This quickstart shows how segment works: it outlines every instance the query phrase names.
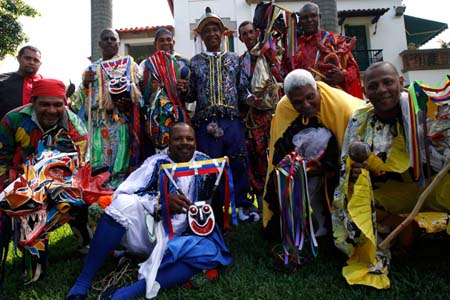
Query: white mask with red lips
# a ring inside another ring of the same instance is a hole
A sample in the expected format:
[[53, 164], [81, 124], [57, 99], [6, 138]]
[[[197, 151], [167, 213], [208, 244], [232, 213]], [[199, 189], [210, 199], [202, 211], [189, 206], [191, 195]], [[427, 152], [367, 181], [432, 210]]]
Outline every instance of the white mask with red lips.
[[201, 236], [206, 236], [210, 234], [213, 230], [215, 225], [215, 220], [213, 211], [211, 205], [204, 201], [198, 201], [190, 205], [187, 213], [188, 217], [188, 223], [190, 228], [194, 234]]

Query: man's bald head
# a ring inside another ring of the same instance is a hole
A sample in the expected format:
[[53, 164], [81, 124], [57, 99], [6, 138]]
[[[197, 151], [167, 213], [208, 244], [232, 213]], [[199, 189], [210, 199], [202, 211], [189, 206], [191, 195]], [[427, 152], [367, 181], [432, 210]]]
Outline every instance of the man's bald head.
[[374, 107], [375, 113], [377, 116], [383, 119], [390, 119], [395, 117], [398, 115], [400, 108], [399, 106], [401, 93], [403, 86], [403, 77], [400, 76], [398, 71], [392, 63], [386, 62], [379, 62], [369, 66], [365, 72], [364, 85], [364, 91], [366, 96]]
[[194, 131], [193, 127], [190, 125], [184, 122], [177, 122], [179, 123], [175, 123], [171, 128], [171, 132], [170, 130], [171, 134], [174, 130], [177, 130], [177, 128], [189, 128], [193, 131]]
[[308, 11], [313, 10], [320, 14], [320, 10], [318, 5], [312, 2], [308, 2], [301, 7], [299, 11], [299, 14], [303, 13], [304, 11]]
[[371, 74], [372, 71], [378, 69], [385, 69], [385, 71], [391, 70], [390, 71], [394, 74], [395, 74], [400, 77], [400, 75], [397, 69], [391, 62], [385, 61], [380, 61], [382, 62], [377, 62], [372, 64], [366, 69], [364, 79], [364, 83], [366, 83], [367, 78], [370, 78]]
[[102, 55], [104, 60], [110, 59], [116, 55], [118, 55], [117, 54], [119, 50], [119, 45], [120, 41], [118, 33], [114, 29], [110, 28], [107, 28], [103, 29], [100, 35], [100, 40], [98, 44], [102, 51]]
[[311, 35], [319, 31], [320, 17], [320, 12], [319, 7], [316, 3], [308, 2], [300, 8], [298, 13], [299, 19], [299, 25], [301, 30], [303, 34], [307, 35]]
[[168, 146], [168, 155], [173, 161], [177, 163], [182, 162], [186, 162], [192, 159], [193, 156], [196, 149], [196, 143], [195, 132], [193, 128], [189, 124], [182, 122], [173, 125], [170, 131]]

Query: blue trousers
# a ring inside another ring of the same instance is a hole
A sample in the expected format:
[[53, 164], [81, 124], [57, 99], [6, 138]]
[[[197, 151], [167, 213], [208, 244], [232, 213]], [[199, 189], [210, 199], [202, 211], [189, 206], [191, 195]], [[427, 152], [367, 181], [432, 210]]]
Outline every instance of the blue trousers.
[[[241, 120], [236, 118], [235, 119], [223, 118], [217, 118], [215, 121], [219, 127], [223, 129], [224, 135], [218, 139], [207, 133], [207, 126], [210, 122], [202, 122], [196, 129], [197, 149], [213, 158], [217, 158], [225, 156], [225, 155], [229, 157], [235, 191], [236, 203], [238, 207], [248, 207], [252, 205], [251, 200], [247, 199], [247, 195], [249, 188], [248, 165], [248, 156], [244, 128]], [[223, 194], [220, 190], [219, 193]]]

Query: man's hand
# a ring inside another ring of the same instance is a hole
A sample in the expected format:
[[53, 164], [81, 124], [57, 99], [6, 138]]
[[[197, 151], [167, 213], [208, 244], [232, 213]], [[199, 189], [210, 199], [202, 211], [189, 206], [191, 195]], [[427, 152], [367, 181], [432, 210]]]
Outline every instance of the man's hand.
[[92, 70], [89, 70], [85, 72], [83, 82], [84, 87], [86, 87], [87, 88], [89, 84], [94, 82], [95, 80], [95, 78], [96, 72]]
[[334, 85], [339, 85], [345, 81], [345, 75], [343, 71], [337, 67], [333, 67], [333, 68], [326, 72], [326, 78], [324, 78], [324, 80], [327, 84]]
[[367, 163], [365, 162], [361, 163], [355, 162], [353, 162], [351, 166], [349, 177], [349, 181], [352, 183], [355, 183], [361, 173], [361, 172], [363, 168], [367, 169], [368, 167]]
[[191, 203], [185, 196], [176, 194], [169, 194], [168, 197], [170, 209], [172, 213], [177, 214], [183, 213], [186, 212], [189, 207]]
[[120, 97], [120, 98], [114, 101], [114, 103], [117, 107], [119, 111], [119, 112], [124, 113], [131, 111], [132, 107], [132, 99], [128, 97]]
[[325, 172], [323, 172], [323, 168], [322, 164], [319, 160], [315, 159], [313, 159], [310, 161], [308, 173], [310, 175], [321, 175]]
[[176, 88], [182, 93], [186, 93], [188, 89], [189, 83], [189, 81], [185, 79], [177, 79]]
[[248, 105], [256, 108], [261, 106], [262, 102], [262, 98], [255, 96], [257, 95], [251, 94], [247, 97], [247, 103]]

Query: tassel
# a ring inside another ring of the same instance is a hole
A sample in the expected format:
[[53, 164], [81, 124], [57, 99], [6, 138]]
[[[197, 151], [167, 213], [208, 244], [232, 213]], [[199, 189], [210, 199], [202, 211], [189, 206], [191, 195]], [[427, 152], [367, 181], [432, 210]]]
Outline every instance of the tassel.
[[113, 102], [111, 98], [111, 96], [109, 92], [105, 89], [105, 92], [103, 94], [103, 102], [102, 100], [103, 109], [105, 109], [107, 111], [112, 111], [114, 107]]
[[132, 82], [131, 87], [130, 93], [131, 99], [133, 104], [139, 103], [140, 99], [141, 99], [142, 95], [137, 86], [133, 83]]

